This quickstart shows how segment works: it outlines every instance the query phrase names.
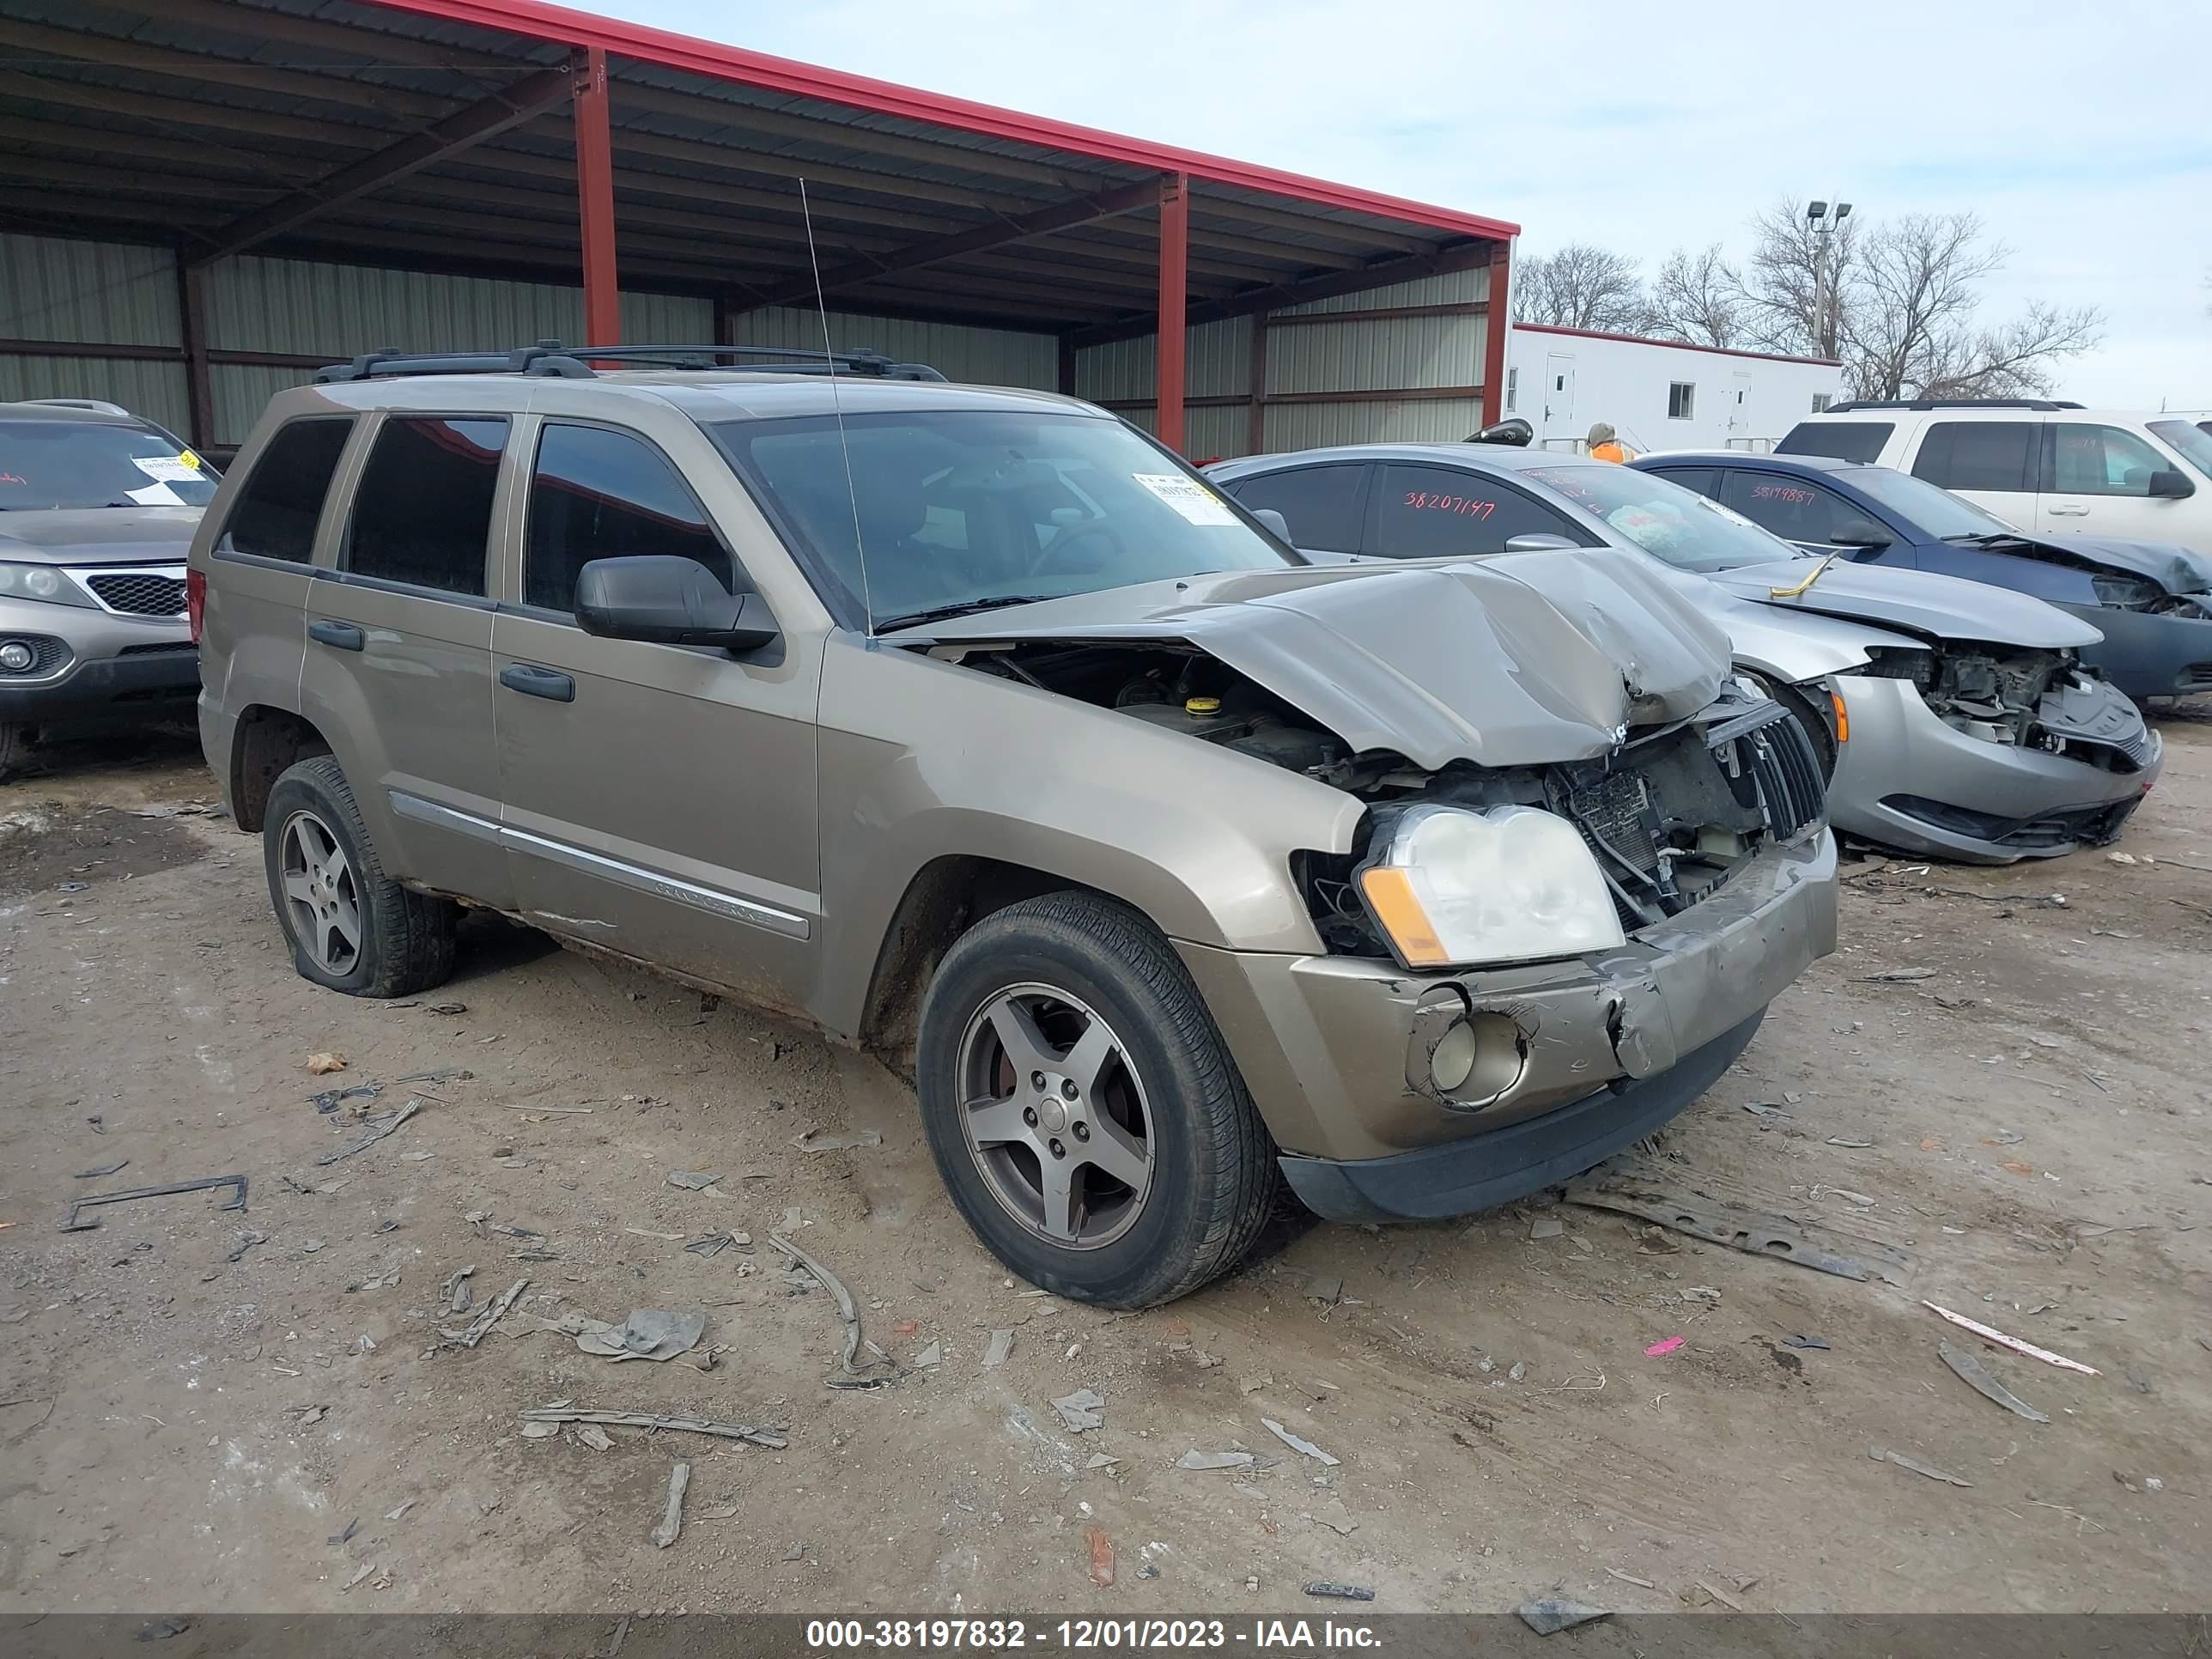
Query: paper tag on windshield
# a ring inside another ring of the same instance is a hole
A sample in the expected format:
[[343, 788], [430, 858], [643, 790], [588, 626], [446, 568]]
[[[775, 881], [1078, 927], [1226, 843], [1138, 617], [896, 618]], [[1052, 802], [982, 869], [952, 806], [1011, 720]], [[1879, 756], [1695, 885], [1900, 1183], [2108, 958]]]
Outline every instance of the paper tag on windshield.
[[180, 456], [170, 457], [132, 457], [134, 465], [145, 475], [162, 483], [200, 482], [204, 477], [194, 463]]
[[1179, 475], [1136, 475], [1133, 477], [1192, 525], [1206, 526], [1233, 526], [1239, 521], [1218, 496], [1198, 482]]
[[156, 482], [143, 488], [129, 489], [125, 492], [132, 501], [147, 506], [182, 506], [187, 503], [165, 482]]

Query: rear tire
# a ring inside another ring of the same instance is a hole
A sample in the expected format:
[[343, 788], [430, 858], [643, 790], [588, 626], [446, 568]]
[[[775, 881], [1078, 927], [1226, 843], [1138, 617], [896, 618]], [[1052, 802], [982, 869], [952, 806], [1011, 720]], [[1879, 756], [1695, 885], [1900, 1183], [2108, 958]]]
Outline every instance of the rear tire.
[[270, 789], [263, 820], [264, 864], [274, 909], [293, 951], [295, 970], [314, 983], [347, 994], [380, 999], [409, 995], [442, 983], [452, 973], [458, 908], [452, 902], [416, 893], [386, 877], [349, 786], [335, 757], [325, 754], [301, 761], [282, 774]]
[[931, 1149], [957, 1208], [1000, 1261], [1028, 1281], [1068, 1298], [1121, 1309], [1153, 1306], [1191, 1292], [1239, 1262], [1266, 1223], [1279, 1184], [1275, 1150], [1205, 1004], [1167, 940], [1138, 912], [1096, 894], [1068, 890], [1011, 906], [980, 921], [949, 950], [923, 1000], [917, 1055], [917, 1088]]

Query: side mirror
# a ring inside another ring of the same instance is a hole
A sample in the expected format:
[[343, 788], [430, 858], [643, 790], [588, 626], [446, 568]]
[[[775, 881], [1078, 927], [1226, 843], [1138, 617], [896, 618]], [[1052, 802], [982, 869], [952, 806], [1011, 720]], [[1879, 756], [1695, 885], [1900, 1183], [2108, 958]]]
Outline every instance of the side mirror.
[[778, 632], [763, 599], [757, 593], [730, 594], [711, 572], [693, 560], [673, 556], [641, 556], [591, 561], [578, 574], [574, 615], [585, 632], [599, 636], [740, 651], [755, 649], [774, 641]]
[[1279, 511], [1271, 508], [1250, 509], [1252, 517], [1267, 528], [1279, 540], [1288, 545], [1296, 546], [1285, 518]]
[[1528, 532], [1510, 537], [1504, 544], [1503, 551], [1509, 553], [1522, 553], [1549, 550], [1573, 550], [1579, 545], [1568, 537], [1551, 532]]
[[2162, 468], [2151, 472], [2148, 477], [2147, 493], [2148, 496], [2155, 498], [2186, 498], [2194, 494], [2194, 486], [2180, 470], [2170, 468]]
[[1844, 519], [1833, 528], [1828, 539], [1830, 545], [1845, 548], [1874, 550], [1887, 547], [1893, 544], [1893, 537], [1872, 520], [1863, 516]]

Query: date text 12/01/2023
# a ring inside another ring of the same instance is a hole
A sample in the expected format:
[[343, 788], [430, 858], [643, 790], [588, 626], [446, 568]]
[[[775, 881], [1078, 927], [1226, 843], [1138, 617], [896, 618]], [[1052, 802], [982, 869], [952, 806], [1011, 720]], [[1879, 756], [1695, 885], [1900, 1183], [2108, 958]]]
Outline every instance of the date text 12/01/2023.
[[817, 1653], [915, 1650], [991, 1653], [1036, 1649], [1080, 1651], [1240, 1648], [1291, 1654], [1350, 1650], [1378, 1650], [1383, 1645], [1380, 1634], [1370, 1625], [1327, 1619], [1029, 1619], [812, 1620], [806, 1626], [806, 1646]]

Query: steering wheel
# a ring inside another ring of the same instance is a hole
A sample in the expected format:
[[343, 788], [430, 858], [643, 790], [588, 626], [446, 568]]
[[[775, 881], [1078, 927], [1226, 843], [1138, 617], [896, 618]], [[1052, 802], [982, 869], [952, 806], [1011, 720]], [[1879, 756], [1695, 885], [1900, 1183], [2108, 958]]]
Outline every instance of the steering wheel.
[[[1090, 573], [1102, 568], [1127, 550], [1121, 536], [1101, 520], [1088, 520], [1062, 527], [1039, 550], [1027, 573], [1032, 577], [1044, 575], [1060, 564], [1073, 573]], [[1069, 559], [1069, 550], [1086, 542], [1099, 544], [1099, 554], [1088, 561]]]

